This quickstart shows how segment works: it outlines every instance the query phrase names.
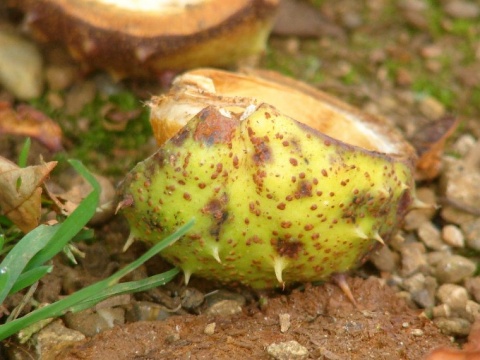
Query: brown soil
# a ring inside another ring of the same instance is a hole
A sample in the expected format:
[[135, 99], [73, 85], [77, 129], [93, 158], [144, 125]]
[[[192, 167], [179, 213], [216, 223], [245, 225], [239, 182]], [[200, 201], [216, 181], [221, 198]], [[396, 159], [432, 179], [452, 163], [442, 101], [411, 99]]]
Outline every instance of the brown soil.
[[[270, 344], [295, 340], [309, 350], [308, 359], [420, 359], [433, 348], [450, 343], [449, 339], [440, 333], [430, 320], [419, 316], [419, 312], [411, 309], [387, 286], [381, 284], [379, 279], [371, 277], [365, 280], [360, 278], [349, 278], [348, 282], [359, 304], [357, 310], [337, 286], [330, 284], [311, 286], [269, 299], [261, 311], [257, 303], [253, 303], [243, 309], [241, 314], [230, 317], [216, 317], [203, 314], [193, 315], [173, 316], [164, 321], [138, 322], [106, 331], [71, 347], [61, 355], [62, 359], [158, 359], [269, 359], [266, 349]], [[280, 332], [279, 314], [290, 314], [291, 325], [285, 333]], [[206, 325], [215, 322], [215, 332], [211, 335], [205, 334]]]

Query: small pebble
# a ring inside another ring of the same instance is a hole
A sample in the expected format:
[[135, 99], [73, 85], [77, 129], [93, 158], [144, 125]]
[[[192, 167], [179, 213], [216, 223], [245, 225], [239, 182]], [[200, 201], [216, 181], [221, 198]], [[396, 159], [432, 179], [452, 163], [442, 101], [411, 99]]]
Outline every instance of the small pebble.
[[457, 283], [473, 275], [476, 269], [476, 263], [462, 256], [458, 255], [450, 255], [440, 260], [437, 264], [435, 268], [435, 272], [436, 276], [440, 283]]
[[234, 300], [221, 300], [217, 302], [208, 307], [205, 313], [209, 315], [228, 316], [234, 315], [242, 312], [242, 308], [239, 304], [239, 303]]
[[419, 336], [423, 336], [424, 334], [424, 332], [420, 329], [412, 329], [410, 333], [411, 333], [411, 335], [419, 337]]
[[480, 218], [474, 219], [476, 220], [466, 222], [461, 225], [463, 231], [465, 235], [466, 246], [474, 250], [479, 251], [480, 251]]
[[466, 156], [469, 152], [475, 145], [476, 144], [476, 140], [474, 136], [470, 134], [462, 134], [464, 135], [460, 135], [458, 139], [453, 143], [452, 148], [453, 151], [462, 157]]
[[411, 295], [412, 300], [418, 305], [423, 308], [427, 308], [431, 307], [435, 305], [435, 292], [437, 285], [436, 279], [428, 275], [427, 277], [421, 273], [417, 273], [403, 281], [402, 287], [406, 289]]
[[36, 345], [37, 355], [42, 359], [57, 359], [62, 349], [69, 346], [78, 341], [81, 341], [85, 339], [85, 335], [78, 331], [64, 327], [62, 320], [56, 320], [41, 330], [36, 336]]
[[105, 330], [112, 328], [116, 325], [125, 323], [125, 311], [121, 308], [106, 308], [104, 309], [99, 309], [96, 313], [89, 309], [75, 313], [67, 313], [64, 317], [65, 322], [68, 327], [74, 330], [76, 330], [82, 333], [86, 336], [92, 336]]
[[436, 203], [437, 205], [436, 195], [432, 188], [421, 187], [416, 190], [416, 195], [419, 200], [431, 207], [415, 209], [406, 214], [405, 220], [404, 229], [409, 230], [414, 230], [419, 228], [423, 224], [430, 221], [436, 213]]
[[277, 360], [299, 360], [307, 358], [308, 354], [308, 350], [303, 346], [296, 341], [288, 341], [286, 342], [276, 343], [270, 344], [267, 348], [267, 353], [272, 357]]
[[387, 246], [382, 246], [377, 250], [372, 253], [370, 257], [370, 260], [375, 266], [378, 270], [386, 272], [393, 272], [397, 267], [399, 262], [399, 258], [398, 253], [394, 252]]
[[480, 303], [480, 276], [470, 278], [466, 279], [465, 284], [465, 286], [469, 293], [470, 293], [474, 300]]
[[426, 96], [420, 100], [419, 105], [419, 109], [422, 114], [428, 118], [434, 120], [444, 116], [446, 112], [445, 107], [441, 102], [434, 98], [430, 96]]
[[448, 305], [452, 310], [464, 310], [469, 299], [468, 291], [463, 287], [453, 284], [443, 284], [438, 288], [437, 293], [437, 297], [441, 303]]
[[191, 287], [187, 287], [182, 290], [180, 294], [181, 304], [183, 308], [190, 310], [196, 308], [202, 304], [205, 298], [203, 293], [195, 288]]
[[37, 47], [31, 42], [21, 37], [10, 31], [0, 29], [0, 83], [17, 98], [22, 100], [26, 100], [39, 97], [43, 90], [43, 72], [42, 57]]
[[468, 315], [469, 315], [469, 319], [472, 323], [480, 319], [480, 304], [474, 301], [470, 300], [468, 300], [465, 308]]
[[427, 263], [425, 255], [425, 248], [423, 244], [416, 242], [411, 243], [406, 243], [402, 245], [400, 249], [401, 255], [401, 274], [404, 276], [408, 276], [414, 274], [415, 272], [425, 270], [427, 267]]
[[204, 305], [206, 308], [204, 312], [211, 315], [230, 316], [242, 312], [242, 306], [244, 306], [246, 302], [245, 297], [239, 294], [227, 291], [220, 290], [205, 297]]
[[446, 244], [442, 242], [441, 237], [441, 231], [430, 222], [425, 222], [418, 228], [417, 232], [418, 236], [423, 243], [429, 248], [435, 250], [441, 250], [446, 248]]
[[290, 314], [279, 314], [280, 330], [283, 333], [287, 332], [289, 329], [291, 325], [290, 316]]
[[460, 159], [445, 158], [444, 163], [445, 168], [441, 177], [441, 182], [444, 195], [447, 199], [447, 201], [456, 205], [454, 206], [461, 209], [464, 208], [468, 213], [471, 209], [476, 211], [480, 211], [479, 207], [480, 201], [480, 171], [477, 166]]
[[437, 318], [433, 321], [441, 331], [443, 333], [450, 336], [468, 336], [470, 332], [471, 327], [471, 323], [467, 320], [462, 318]]
[[450, 317], [452, 312], [451, 311], [450, 307], [446, 304], [442, 304], [435, 306], [432, 310], [432, 314], [434, 318], [437, 318], [442, 317], [446, 318]]
[[474, 2], [470, 1], [460, 0], [452, 0], [454, 1], [449, 1], [445, 3], [444, 9], [447, 14], [454, 18], [463, 19], [474, 19], [479, 16], [480, 12], [480, 8], [478, 4]]
[[463, 248], [465, 244], [465, 241], [464, 236], [462, 232], [457, 226], [453, 225], [447, 225], [443, 227], [442, 232], [442, 237], [445, 243], [453, 247], [459, 248]]
[[214, 322], [212, 323], [210, 323], [205, 326], [204, 333], [207, 335], [213, 335], [215, 331], [216, 325], [216, 323]]

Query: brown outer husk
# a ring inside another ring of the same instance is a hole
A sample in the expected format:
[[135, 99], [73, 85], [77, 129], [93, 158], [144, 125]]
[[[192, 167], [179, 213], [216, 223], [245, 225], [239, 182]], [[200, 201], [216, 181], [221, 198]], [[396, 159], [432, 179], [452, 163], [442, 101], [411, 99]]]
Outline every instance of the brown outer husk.
[[279, 0], [237, 0], [226, 2], [222, 0], [210, 0], [196, 6], [186, 7], [182, 13], [161, 13], [121, 11], [117, 8], [92, 1], [86, 2], [79, 0], [9, 0], [9, 5], [25, 12], [27, 25], [37, 39], [63, 43], [68, 47], [73, 56], [90, 68], [104, 68], [117, 77], [131, 76], [144, 77], [170, 70], [178, 70], [202, 66], [222, 66], [230, 64], [241, 57], [260, 52], [264, 47]]

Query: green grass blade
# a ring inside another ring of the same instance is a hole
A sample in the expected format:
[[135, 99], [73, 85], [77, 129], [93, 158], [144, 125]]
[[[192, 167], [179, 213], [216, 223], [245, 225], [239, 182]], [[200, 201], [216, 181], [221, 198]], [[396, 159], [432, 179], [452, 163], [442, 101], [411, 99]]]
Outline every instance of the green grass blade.
[[28, 155], [30, 150], [31, 144], [31, 139], [29, 138], [27, 138], [24, 143], [22, 147], [21, 151], [19, 155], [18, 162], [18, 166], [22, 168], [24, 168], [27, 166], [28, 160]]
[[44, 265], [46, 266], [41, 266], [28, 271], [21, 274], [17, 279], [14, 285], [11, 289], [9, 294], [15, 293], [33, 284], [39, 280], [53, 269], [53, 266]]
[[[52, 226], [40, 225], [22, 238], [8, 253], [0, 265], [0, 283], [4, 284], [4, 286], [0, 287], [0, 303], [2, 303], [10, 292], [16, 281], [31, 259], [35, 257], [37, 253], [46, 247], [59, 228], [58, 226]], [[8, 277], [7, 281], [3, 280], [7, 275]]]
[[0, 326], [0, 341], [14, 334], [24, 328], [39, 321], [49, 318], [61, 316], [79, 304], [90, 301], [88, 300], [94, 297], [106, 289], [111, 287], [118, 283], [121, 278], [138, 267], [146, 261], [187, 233], [194, 224], [194, 219], [184, 225], [174, 233], [168, 236], [148, 250], [148, 251], [133, 262], [120, 270], [108, 278], [84, 288], [69, 296], [61, 300], [34, 311], [20, 318]]
[[178, 268], [173, 268], [161, 274], [151, 276], [145, 279], [130, 282], [120, 283], [104, 290], [100, 293], [77, 305], [70, 308], [69, 311], [76, 312], [89, 308], [110, 297], [119, 295], [145, 291], [155, 287], [162, 286], [172, 280], [180, 271]]
[[48, 246], [41, 251], [31, 260], [26, 269], [26, 270], [30, 270], [47, 262], [57, 254], [62, 251], [64, 247], [70, 240], [76, 236], [94, 215], [99, 201], [100, 191], [101, 191], [100, 186], [94, 177], [83, 165], [80, 161], [74, 160], [69, 160], [70, 164], [90, 183], [93, 188], [93, 190], [80, 204], [68, 218], [61, 224], [59, 229], [52, 238]]

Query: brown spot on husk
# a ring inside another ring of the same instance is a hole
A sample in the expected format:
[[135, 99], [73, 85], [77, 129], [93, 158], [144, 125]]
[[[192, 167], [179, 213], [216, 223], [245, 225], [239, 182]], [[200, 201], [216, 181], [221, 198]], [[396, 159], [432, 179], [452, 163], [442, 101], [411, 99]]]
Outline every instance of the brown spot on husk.
[[304, 244], [300, 241], [296, 240], [292, 241], [283, 239], [276, 239], [278, 240], [273, 240], [274, 245], [273, 243], [275, 249], [279, 255], [283, 257], [287, 257], [293, 259], [297, 258], [304, 246]]
[[210, 234], [218, 240], [219, 235], [223, 224], [228, 218], [229, 214], [226, 208], [226, 204], [228, 203], [228, 197], [225, 193], [219, 198], [215, 198], [209, 201], [206, 206], [202, 209], [202, 213], [211, 215], [213, 219], [214, 223], [209, 230]]
[[220, 143], [231, 143], [235, 130], [240, 122], [237, 119], [224, 116], [213, 106], [209, 106], [201, 111], [198, 115], [199, 121], [195, 129], [194, 135], [194, 139], [205, 143], [209, 145]]
[[184, 128], [181, 130], [174, 136], [170, 139], [171, 143], [178, 147], [182, 146], [185, 141], [188, 137], [190, 133], [189, 129], [188, 128]]

